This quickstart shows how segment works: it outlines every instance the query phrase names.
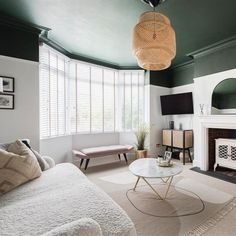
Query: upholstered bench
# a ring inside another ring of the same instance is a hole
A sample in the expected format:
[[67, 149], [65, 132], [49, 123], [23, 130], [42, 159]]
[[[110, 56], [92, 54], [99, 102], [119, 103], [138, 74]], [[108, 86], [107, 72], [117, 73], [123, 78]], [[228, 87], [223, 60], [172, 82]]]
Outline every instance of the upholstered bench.
[[73, 150], [73, 152], [74, 156], [81, 159], [80, 164], [80, 168], [82, 165], [85, 158], [86, 160], [85, 166], [85, 170], [87, 169], [90, 159], [93, 158], [101, 157], [111, 155], [118, 155], [119, 159], [121, 159], [120, 153], [121, 154], [123, 154], [126, 162], [127, 164], [127, 158], [126, 153], [132, 150], [133, 148], [133, 146], [129, 145], [111, 145], [107, 146], [104, 146], [87, 148], [79, 150]]

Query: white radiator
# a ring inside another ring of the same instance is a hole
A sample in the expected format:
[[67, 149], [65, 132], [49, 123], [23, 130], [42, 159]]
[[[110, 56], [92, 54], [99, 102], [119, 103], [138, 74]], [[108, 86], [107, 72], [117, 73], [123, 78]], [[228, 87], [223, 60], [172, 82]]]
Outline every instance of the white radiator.
[[230, 168], [232, 169], [236, 169], [236, 139], [224, 139], [218, 138], [220, 139], [215, 139], [216, 149], [215, 154], [216, 152], [216, 160], [214, 166], [214, 172], [218, 165], [224, 167]]

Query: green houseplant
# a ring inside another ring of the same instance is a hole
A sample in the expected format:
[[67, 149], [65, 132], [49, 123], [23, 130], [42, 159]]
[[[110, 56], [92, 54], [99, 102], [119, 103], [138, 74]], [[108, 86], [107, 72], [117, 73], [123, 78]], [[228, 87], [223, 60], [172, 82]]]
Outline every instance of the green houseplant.
[[146, 150], [145, 145], [146, 139], [148, 135], [148, 129], [146, 125], [141, 125], [138, 130], [135, 134], [137, 140], [136, 147], [137, 148], [136, 151], [136, 158], [146, 158], [147, 156], [147, 148]]

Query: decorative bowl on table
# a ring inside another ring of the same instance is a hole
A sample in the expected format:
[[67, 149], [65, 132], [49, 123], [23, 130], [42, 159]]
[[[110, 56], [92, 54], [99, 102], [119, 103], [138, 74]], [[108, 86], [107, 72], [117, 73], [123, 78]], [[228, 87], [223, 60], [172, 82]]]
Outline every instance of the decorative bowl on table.
[[157, 160], [157, 164], [161, 167], [170, 167], [174, 164], [173, 163], [171, 160], [166, 160], [162, 158], [158, 158]]

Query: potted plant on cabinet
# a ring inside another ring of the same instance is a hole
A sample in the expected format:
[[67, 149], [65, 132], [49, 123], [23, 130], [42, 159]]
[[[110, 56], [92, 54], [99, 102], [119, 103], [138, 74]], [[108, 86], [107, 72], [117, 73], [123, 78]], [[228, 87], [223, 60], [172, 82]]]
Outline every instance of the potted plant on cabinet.
[[135, 135], [137, 139], [136, 148], [137, 146], [136, 153], [136, 157], [137, 159], [142, 158], [146, 158], [147, 156], [147, 149], [145, 147], [145, 143], [148, 133], [148, 129], [145, 125], [141, 125], [143, 126], [140, 126], [137, 132], [135, 132]]

